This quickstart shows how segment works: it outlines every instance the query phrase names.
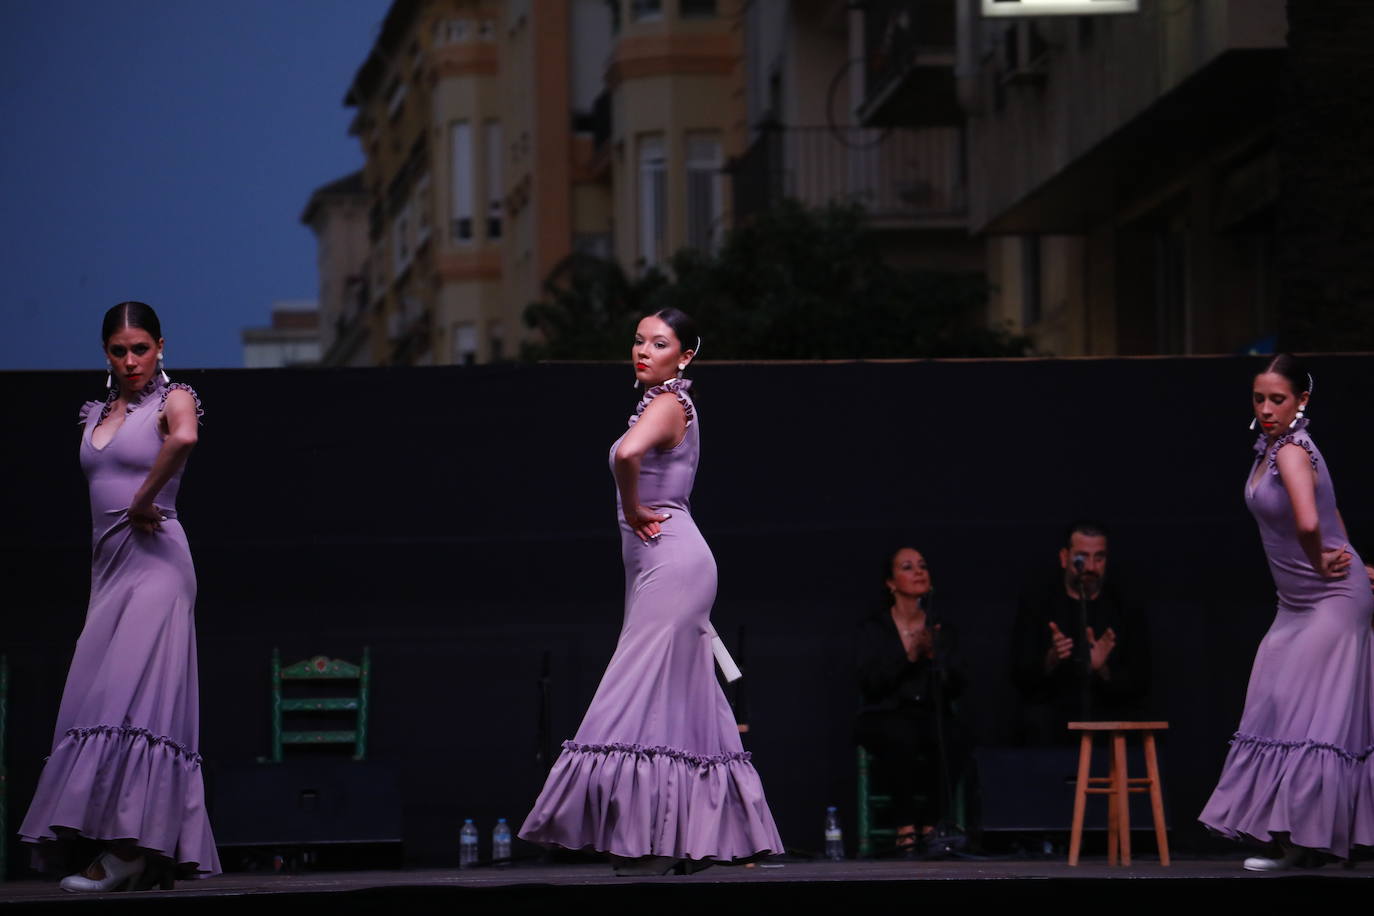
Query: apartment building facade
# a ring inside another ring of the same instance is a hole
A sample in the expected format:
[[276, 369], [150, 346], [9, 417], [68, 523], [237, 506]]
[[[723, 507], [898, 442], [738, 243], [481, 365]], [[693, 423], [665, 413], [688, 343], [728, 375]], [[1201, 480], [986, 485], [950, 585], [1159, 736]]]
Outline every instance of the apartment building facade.
[[[543, 296], [543, 283], [558, 264], [575, 250], [616, 257], [630, 270], [648, 270], [684, 244], [713, 245], [728, 223], [725, 161], [742, 147], [742, 115], [727, 102], [739, 94], [741, 59], [737, 22], [742, 0], [395, 0], [344, 101], [357, 111], [351, 127], [366, 154], [360, 182], [367, 201], [367, 255], [357, 287], [366, 301], [348, 324], [347, 346], [327, 347], [326, 363], [408, 364], [479, 363], [513, 358], [528, 333], [522, 319], [525, 306]], [[326, 211], [306, 208], [313, 221]]]
[[[787, 197], [815, 207], [834, 202], [861, 205], [889, 261], [905, 266], [939, 270], [982, 271], [985, 259], [983, 240], [970, 236], [964, 117], [951, 99], [937, 117], [869, 122], [864, 117], [872, 4], [825, 0], [786, 0], [782, 2], [749, 4], [744, 18], [747, 151], [729, 167], [734, 181], [734, 218], [742, 219]], [[923, 29], [930, 41], [953, 45], [952, 6], [947, 7], [951, 20], [936, 33]]]
[[1273, 137], [1285, 32], [1284, 0], [1140, 0], [1122, 14], [983, 17], [983, 0], [876, 0], [866, 4], [864, 121], [873, 125], [941, 123], [953, 108], [968, 130], [969, 229], [987, 238], [987, 274], [994, 291], [989, 318], [1030, 334], [1041, 351], [1067, 356], [1234, 352], [1264, 345], [1274, 323], [1275, 291], [1272, 220], [1278, 180]]

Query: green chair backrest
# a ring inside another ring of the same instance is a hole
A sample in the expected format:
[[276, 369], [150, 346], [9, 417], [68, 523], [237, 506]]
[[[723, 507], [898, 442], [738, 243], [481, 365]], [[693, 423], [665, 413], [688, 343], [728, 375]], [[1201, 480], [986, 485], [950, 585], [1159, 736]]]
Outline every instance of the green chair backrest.
[[[366, 756], [371, 667], [369, 647], [364, 647], [361, 665], [320, 655], [285, 666], [281, 665], [279, 650], [274, 646], [271, 665], [272, 685], [272, 762], [282, 762], [284, 745], [352, 744], [353, 748], [352, 759], [363, 760]], [[313, 714], [329, 716], [341, 713], [349, 715], [353, 718], [353, 728], [326, 730], [288, 730], [285, 723], [287, 714]], [[332, 682], [356, 682], [356, 690], [347, 690], [325, 696], [287, 697], [282, 686], [287, 682], [316, 684]]]

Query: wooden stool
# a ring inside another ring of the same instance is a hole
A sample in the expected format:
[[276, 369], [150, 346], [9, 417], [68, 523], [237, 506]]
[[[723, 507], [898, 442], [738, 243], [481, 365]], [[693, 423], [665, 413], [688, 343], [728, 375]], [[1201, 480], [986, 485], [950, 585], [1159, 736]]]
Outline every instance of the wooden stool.
[[[1079, 860], [1086, 798], [1087, 794], [1108, 794], [1108, 864], [1129, 866], [1131, 862], [1128, 800], [1131, 793], [1149, 792], [1160, 861], [1164, 867], [1170, 864], [1155, 746], [1154, 732], [1168, 729], [1168, 723], [1160, 721], [1118, 721], [1114, 722], [1069, 722], [1068, 730], [1081, 732], [1079, 758], [1068, 865], [1076, 866]], [[1093, 732], [1109, 732], [1111, 745], [1110, 775], [1106, 777], [1090, 777]], [[1128, 777], [1125, 748], [1126, 732], [1142, 732], [1147, 776], [1134, 778]]]

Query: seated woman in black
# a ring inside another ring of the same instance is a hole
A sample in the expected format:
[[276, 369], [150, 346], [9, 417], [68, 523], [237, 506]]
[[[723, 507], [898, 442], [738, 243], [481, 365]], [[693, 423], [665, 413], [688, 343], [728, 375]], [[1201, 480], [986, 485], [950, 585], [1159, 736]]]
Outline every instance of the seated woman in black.
[[[963, 689], [965, 679], [948, 623], [933, 619], [931, 577], [921, 552], [903, 546], [884, 563], [890, 600], [861, 622], [858, 634], [857, 666], [862, 699], [854, 737], [874, 758], [876, 772], [890, 780], [899, 851], [915, 851], [946, 813], [946, 800], [958, 782], [968, 753], [963, 728], [953, 716], [951, 703]], [[942, 757], [947, 771], [947, 783], [940, 782]], [[938, 695], [943, 716], [936, 716]]]

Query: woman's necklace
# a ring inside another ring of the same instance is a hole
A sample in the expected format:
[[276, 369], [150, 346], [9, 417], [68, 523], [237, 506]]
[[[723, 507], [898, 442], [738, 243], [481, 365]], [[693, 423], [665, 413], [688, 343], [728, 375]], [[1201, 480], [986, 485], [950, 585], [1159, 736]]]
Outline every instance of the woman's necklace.
[[911, 639], [918, 635], [924, 628], [924, 619], [919, 623], [910, 623], [906, 627], [901, 623], [901, 619], [897, 615], [895, 605], [891, 609], [891, 613], [900, 635], [905, 639]]

